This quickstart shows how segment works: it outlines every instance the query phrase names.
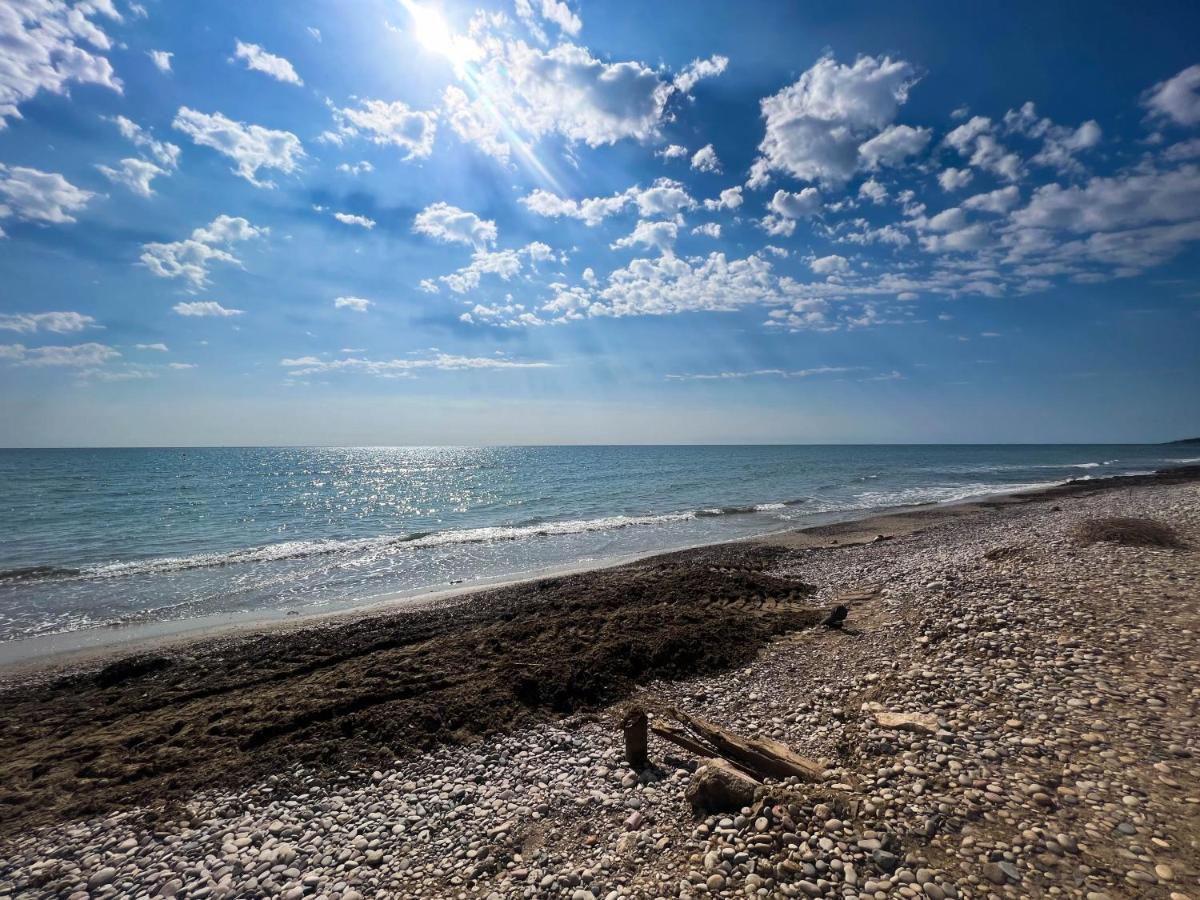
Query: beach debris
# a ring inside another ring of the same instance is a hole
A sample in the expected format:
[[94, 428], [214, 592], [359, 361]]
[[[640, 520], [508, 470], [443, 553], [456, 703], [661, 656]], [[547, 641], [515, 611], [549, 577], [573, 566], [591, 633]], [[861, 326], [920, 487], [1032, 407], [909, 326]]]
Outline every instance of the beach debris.
[[862, 709], [872, 714], [876, 724], [880, 727], [895, 730], [934, 735], [939, 729], [937, 716], [929, 713], [903, 712], [889, 711], [876, 701], [862, 703]]
[[1173, 548], [1177, 549], [1186, 546], [1170, 526], [1152, 519], [1132, 517], [1112, 517], [1088, 520], [1079, 524], [1075, 530], [1075, 537], [1078, 543], [1088, 545], [1099, 542], [1114, 543], [1127, 546]]
[[829, 615], [822, 624], [827, 628], [834, 629], [841, 629], [849, 613], [849, 606], [843, 604], [839, 604], [832, 609]]
[[697, 769], [685, 791], [685, 797], [696, 811], [716, 812], [737, 811], [753, 803], [760, 782], [723, 759], [714, 758], [708, 760]]
[[767, 778], [783, 779], [795, 778], [812, 783], [823, 781], [825, 767], [817, 761], [799, 755], [784, 743], [768, 738], [756, 738], [744, 737], [701, 718], [686, 713], [669, 706], [651, 722], [650, 729], [654, 734], [690, 752], [707, 759], [722, 759], [753, 778], [760, 780]]
[[645, 711], [639, 706], [632, 706], [627, 711], [622, 720], [622, 725], [625, 747], [625, 757], [630, 767], [636, 771], [640, 771], [649, 767], [648, 748], [648, 718]]
[[165, 656], [154, 654], [143, 654], [125, 657], [103, 667], [95, 674], [95, 681], [98, 687], [111, 687], [132, 679], [139, 678], [168, 668], [173, 664], [171, 659]]

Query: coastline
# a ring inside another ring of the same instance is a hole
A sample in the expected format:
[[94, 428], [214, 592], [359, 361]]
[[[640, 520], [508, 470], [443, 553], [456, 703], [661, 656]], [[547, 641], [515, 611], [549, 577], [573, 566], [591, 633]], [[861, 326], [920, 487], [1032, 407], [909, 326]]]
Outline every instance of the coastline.
[[1200, 479], [1200, 466], [1184, 465], [1160, 469], [1153, 473], [1072, 480], [1023, 491], [990, 493], [943, 502], [830, 512], [815, 517], [828, 520], [800, 527], [786, 527], [760, 535], [653, 550], [486, 578], [450, 588], [430, 586], [384, 595], [356, 605], [305, 613], [264, 608], [199, 617], [94, 627], [0, 643], [0, 692], [6, 682], [34, 678], [52, 678], [127, 655], [179, 651], [196, 646], [338, 623], [349, 623], [376, 616], [403, 615], [423, 608], [467, 602], [473, 595], [550, 579], [611, 569], [660, 556], [728, 544], [747, 543], [807, 550], [863, 542], [882, 534], [889, 538], [930, 526], [941, 520], [1010, 503], [1020, 503], [1192, 477]]
[[[121, 893], [367, 896], [630, 897], [737, 895], [763, 887], [769, 896], [1041, 896], [1166, 897], [1200, 883], [1192, 850], [1200, 844], [1200, 739], [1193, 683], [1200, 674], [1200, 469], [1108, 483], [1088, 482], [950, 507], [928, 507], [785, 535], [674, 552], [624, 565], [485, 591], [452, 604], [178, 647], [59, 677], [8, 685], [0, 734], [0, 894], [66, 896], [105, 882]], [[694, 818], [684, 794], [700, 761], [654, 740], [649, 771], [631, 771], [622, 760], [618, 702], [676, 705], [742, 733], [779, 739], [826, 767], [822, 785], [772, 785], [744, 816]], [[1172, 525], [1184, 541], [1178, 548], [1079, 543], [1077, 526], [1104, 516], [1144, 516]], [[874, 720], [875, 709], [922, 715], [937, 731], [899, 732]], [[831, 606], [850, 603], [843, 629], [820, 627]]]

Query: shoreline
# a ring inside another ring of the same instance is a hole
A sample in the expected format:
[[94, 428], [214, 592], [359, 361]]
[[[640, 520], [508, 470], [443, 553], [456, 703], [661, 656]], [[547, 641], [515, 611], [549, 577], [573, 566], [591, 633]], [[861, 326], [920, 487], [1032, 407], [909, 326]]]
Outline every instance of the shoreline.
[[[1200, 826], [1200, 708], [1200, 470], [1114, 486], [1085, 483], [950, 508], [929, 507], [760, 540], [678, 551], [621, 566], [488, 591], [457, 605], [204, 644], [120, 660], [99, 669], [8, 688], [0, 736], [0, 895], [365, 897], [632, 898], [739, 896], [868, 898], [1058, 896], [1081, 900], [1195, 897]], [[702, 760], [651, 735], [649, 769], [631, 770], [624, 760], [620, 724], [626, 703], [685, 711], [745, 736], [777, 740], [824, 768], [816, 784], [766, 781], [745, 808], [694, 812], [687, 799]], [[1178, 541], [1148, 546], [1089, 541], [1087, 524], [1110, 516], [1147, 518], [1173, 528]], [[823, 627], [824, 616], [841, 604], [850, 610], [842, 628]], [[920, 726], [898, 731], [897, 715]]]
[[771, 536], [664, 553], [620, 565], [455, 595], [453, 601], [215, 637], [203, 637], [130, 655], [103, 656], [67, 670], [44, 669], [0, 687], [9, 712], [0, 728], [0, 807], [7, 811], [0, 829], [185, 795], [203, 786], [263, 777], [302, 764], [325, 770], [375, 766], [445, 744], [467, 743], [554, 717], [610, 706], [648, 681], [690, 678], [747, 665], [778, 636], [811, 628], [827, 617], [833, 597], [805, 577], [805, 567], [827, 559], [852, 559], [920, 539], [951, 540], [960, 532], [1093, 497], [1121, 496], [1200, 481], [1200, 465], [1146, 476], [1073, 482], [1052, 488], [950, 506], [928, 506]]
[[655, 549], [564, 565], [488, 577], [467, 584], [448, 587], [428, 586], [379, 596], [361, 604], [311, 612], [260, 609], [140, 623], [103, 625], [74, 631], [54, 633], [0, 643], [0, 692], [7, 682], [31, 678], [51, 678], [127, 655], [181, 650], [200, 645], [382, 616], [401, 615], [431, 606], [467, 603], [474, 594], [531, 584], [541, 580], [607, 570], [666, 555], [731, 544], [746, 543], [812, 549], [870, 539], [882, 533], [889, 537], [926, 527], [939, 520], [994, 506], [1128, 487], [1182, 477], [1200, 479], [1200, 465], [1185, 465], [1159, 469], [1152, 473], [1071, 480], [1019, 491], [1000, 491], [947, 501], [814, 514], [829, 521], [714, 542], [708, 541], [665, 549]]

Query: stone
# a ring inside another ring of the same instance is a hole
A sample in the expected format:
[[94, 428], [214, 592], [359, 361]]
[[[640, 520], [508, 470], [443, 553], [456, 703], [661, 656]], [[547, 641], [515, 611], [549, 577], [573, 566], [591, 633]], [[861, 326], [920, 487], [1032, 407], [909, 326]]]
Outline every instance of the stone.
[[698, 811], [717, 812], [729, 812], [739, 810], [753, 802], [758, 782], [721, 760], [710, 760], [696, 771], [685, 792], [686, 800]]
[[884, 873], [890, 874], [895, 871], [898, 864], [898, 859], [896, 855], [886, 850], [878, 849], [872, 852], [871, 857], [872, 861], [878, 870]]
[[931, 714], [878, 711], [874, 713], [875, 722], [881, 727], [896, 730], [928, 734], [935, 734], [938, 729], [938, 722], [937, 717]]
[[111, 883], [115, 880], [117, 873], [116, 869], [112, 867], [103, 867], [88, 878], [87, 885], [89, 890], [92, 891], [105, 886]]

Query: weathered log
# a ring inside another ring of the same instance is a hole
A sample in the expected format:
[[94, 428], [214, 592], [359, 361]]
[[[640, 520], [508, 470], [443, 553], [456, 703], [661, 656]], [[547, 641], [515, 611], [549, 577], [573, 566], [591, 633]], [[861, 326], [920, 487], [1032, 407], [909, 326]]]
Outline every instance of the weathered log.
[[697, 756], [704, 758], [718, 756], [717, 749], [697, 739], [681, 726], [671, 722], [660, 719], [652, 719], [649, 726], [650, 731], [660, 738], [672, 743]]
[[639, 771], [649, 768], [648, 745], [648, 735], [647, 731], [648, 719], [646, 712], [639, 706], [632, 706], [626, 713], [622, 721], [622, 727], [624, 738], [626, 760], [632, 769]]
[[784, 744], [769, 738], [745, 738], [705, 720], [671, 708], [667, 713], [695, 735], [712, 746], [720, 756], [759, 777], [772, 777], [778, 779], [796, 777], [807, 782], [820, 782], [825, 768], [820, 763], [797, 754]]

